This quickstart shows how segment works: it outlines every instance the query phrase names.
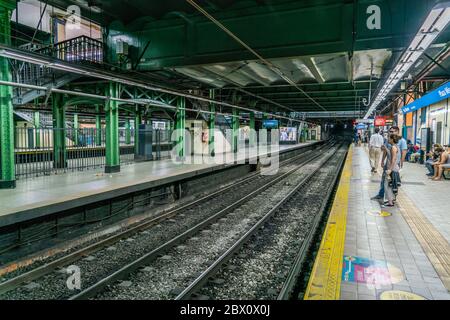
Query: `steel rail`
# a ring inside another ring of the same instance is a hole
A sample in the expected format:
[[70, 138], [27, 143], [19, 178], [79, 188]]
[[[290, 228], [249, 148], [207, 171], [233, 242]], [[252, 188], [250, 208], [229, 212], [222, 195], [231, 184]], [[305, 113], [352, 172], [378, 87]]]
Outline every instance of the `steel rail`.
[[[122, 232], [116, 234], [76, 251], [15, 277], [0, 283], [0, 295], [15, 289], [23, 283], [37, 279], [52, 272], [56, 269], [77, 260], [82, 257], [116, 242], [121, 239], [146, 229], [165, 220], [173, 217], [182, 212], [222, 194], [222, 193], [237, 187], [241, 187], [247, 183], [260, 177], [260, 172], [254, 172], [247, 177], [236, 182], [188, 203], [175, 208], [164, 211], [159, 215], [136, 225]], [[311, 154], [314, 150], [309, 151], [293, 157], [281, 162], [282, 166], [298, 160], [301, 160]], [[330, 141], [316, 149], [319, 150], [328, 146]]]
[[297, 280], [305, 262], [308, 256], [309, 249], [311, 248], [316, 235], [317, 235], [320, 223], [324, 216], [329, 202], [339, 177], [348, 152], [347, 149], [346, 155], [342, 157], [338, 165], [338, 169], [335, 174], [325, 196], [320, 209], [314, 219], [312, 227], [309, 232], [297, 254], [293, 265], [290, 270], [281, 290], [276, 300], [288, 300], [292, 295], [294, 289], [297, 284]]
[[208, 226], [214, 223], [218, 220], [257, 195], [293, 173], [312, 161], [320, 157], [321, 153], [307, 156], [305, 160], [294, 168], [270, 181], [252, 192], [244, 196], [234, 203], [219, 211], [204, 221], [199, 223], [198, 224], [146, 254], [101, 280], [95, 284], [75, 295], [69, 298], [69, 300], [79, 300], [91, 298], [101, 291], [107, 286], [112, 283], [125, 278], [140, 267], [153, 261], [175, 246], [184, 241]]
[[[239, 239], [225, 252], [217, 259], [198, 277], [174, 299], [177, 300], [185, 300], [190, 299], [192, 295], [202, 287], [225, 263], [231, 259], [236, 252], [240, 250], [243, 245], [248, 241], [250, 237], [259, 231], [259, 230], [285, 203], [291, 199], [293, 195], [302, 188], [305, 184], [309, 182], [314, 175], [323, 167], [321, 165], [310, 173], [293, 189], [282, 199], [248, 231]], [[339, 146], [335, 152], [325, 158], [322, 165], [329, 161], [339, 149]]]

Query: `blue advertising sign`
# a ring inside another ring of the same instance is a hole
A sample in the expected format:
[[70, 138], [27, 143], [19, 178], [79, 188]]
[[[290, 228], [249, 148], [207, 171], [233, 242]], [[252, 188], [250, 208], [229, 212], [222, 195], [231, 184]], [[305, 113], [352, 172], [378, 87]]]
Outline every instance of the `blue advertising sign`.
[[364, 124], [357, 124], [356, 129], [359, 129], [357, 130], [362, 129], [360, 130], [366, 129], [366, 125]]
[[278, 127], [278, 120], [264, 120], [262, 126], [263, 124], [263, 128], [268, 129], [277, 129]]
[[425, 95], [421, 98], [407, 105], [402, 108], [402, 113], [404, 114], [415, 111], [422, 108], [436, 103], [445, 99], [450, 98], [450, 82], [445, 84]]

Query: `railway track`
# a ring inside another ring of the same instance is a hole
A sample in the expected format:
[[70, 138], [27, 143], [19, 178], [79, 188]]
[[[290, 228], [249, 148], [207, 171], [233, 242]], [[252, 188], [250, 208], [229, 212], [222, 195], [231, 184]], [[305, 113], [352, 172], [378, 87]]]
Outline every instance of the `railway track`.
[[333, 190], [340, 171], [335, 168], [341, 168], [346, 154], [342, 149], [322, 167], [317, 169], [306, 177], [281, 201], [246, 233], [183, 290], [175, 299], [273, 299], [286, 300], [292, 298], [298, 285], [304, 279], [298, 279], [307, 262], [309, 251], [315, 240], [319, 224], [323, 217], [327, 201]]
[[[261, 176], [257, 172], [239, 181], [189, 203], [163, 213], [156, 217], [139, 224], [129, 229], [70, 253], [24, 273], [0, 283], [0, 299], [64, 299], [72, 296], [74, 292], [64, 287], [67, 276], [63, 267], [76, 262], [84, 272], [84, 285], [90, 285], [98, 282], [99, 278], [109, 275], [120, 265], [125, 265], [134, 257], [143, 255], [151, 246], [155, 247], [159, 244], [165, 242], [173, 236], [190, 230], [189, 227], [198, 223], [211, 216], [211, 212], [221, 212], [232, 209], [250, 199], [255, 185], [261, 186], [258, 191], [268, 188], [279, 180], [295, 171], [299, 162], [304, 164], [318, 157], [317, 153], [331, 145], [327, 144], [316, 151], [311, 151], [284, 161], [279, 173], [274, 176]], [[116, 252], [128, 251], [124, 258]], [[153, 234], [154, 229], [159, 232]], [[98, 256], [93, 258], [93, 253]]]
[[326, 162], [334, 156], [337, 148], [324, 152], [325, 156], [318, 155], [309, 159], [308, 163], [302, 165], [302, 170], [295, 168], [284, 174], [271, 183], [270, 187], [264, 189], [260, 188], [246, 196], [247, 200], [243, 207], [239, 204], [221, 211], [204, 221], [122, 268], [71, 298], [72, 299], [86, 299], [90, 298], [105, 299], [171, 299], [184, 296], [194, 283], [201, 283], [208, 278], [210, 270], [217, 268], [221, 263], [216, 261], [236, 248], [236, 244], [257, 230], [260, 222], [274, 213], [292, 194], [292, 189], [298, 190], [297, 186], [305, 184]]

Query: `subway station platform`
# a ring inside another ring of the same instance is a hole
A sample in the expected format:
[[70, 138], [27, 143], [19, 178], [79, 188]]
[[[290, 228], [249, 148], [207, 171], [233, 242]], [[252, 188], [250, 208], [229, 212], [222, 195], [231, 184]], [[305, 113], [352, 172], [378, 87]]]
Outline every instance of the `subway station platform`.
[[[0, 190], [0, 228], [64, 211], [147, 189], [165, 185], [221, 170], [232, 165], [228, 164], [184, 164], [176, 163], [170, 159], [165, 160], [145, 162], [122, 166], [120, 173], [110, 174], [105, 174], [102, 168], [72, 173], [40, 177], [28, 180], [18, 181], [16, 189]], [[309, 141], [309, 142], [292, 145], [279, 145], [280, 155], [320, 143], [320, 142]], [[246, 152], [255, 155], [256, 149], [250, 149], [239, 151], [236, 158], [238, 161], [246, 158]], [[268, 151], [261, 151], [257, 156], [260, 157], [266, 155]], [[249, 159], [255, 159], [254, 155]]]
[[378, 193], [381, 179], [380, 173], [371, 175], [367, 147], [352, 147], [347, 158], [341, 179], [314, 265], [304, 299], [311, 300], [450, 300], [450, 221], [448, 197], [450, 193], [450, 181], [431, 181], [426, 175], [425, 165], [406, 163], [402, 171], [402, 185], [399, 189], [396, 206], [392, 208], [383, 208], [377, 200], [370, 199]]

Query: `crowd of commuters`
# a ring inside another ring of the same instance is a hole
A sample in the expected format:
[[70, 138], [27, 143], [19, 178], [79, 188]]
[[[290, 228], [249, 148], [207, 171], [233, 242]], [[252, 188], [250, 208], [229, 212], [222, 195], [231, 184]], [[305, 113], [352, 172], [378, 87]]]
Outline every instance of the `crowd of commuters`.
[[[372, 173], [377, 173], [380, 163], [382, 168], [382, 176], [379, 193], [371, 200], [383, 200], [383, 207], [391, 207], [395, 205], [396, 195], [401, 184], [401, 172], [404, 162], [416, 162], [423, 154], [419, 147], [410, 141], [406, 141], [400, 134], [400, 129], [396, 126], [392, 126], [387, 133], [383, 133], [379, 128], [375, 128], [374, 134], [370, 138], [368, 145], [371, 170]], [[444, 171], [450, 168], [450, 145], [443, 146], [435, 144], [431, 152], [426, 155], [430, 158], [424, 163], [429, 172], [427, 175], [434, 181], [442, 180]], [[359, 138], [357, 143], [360, 144]]]

